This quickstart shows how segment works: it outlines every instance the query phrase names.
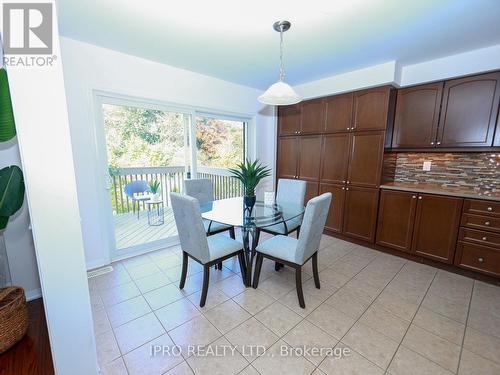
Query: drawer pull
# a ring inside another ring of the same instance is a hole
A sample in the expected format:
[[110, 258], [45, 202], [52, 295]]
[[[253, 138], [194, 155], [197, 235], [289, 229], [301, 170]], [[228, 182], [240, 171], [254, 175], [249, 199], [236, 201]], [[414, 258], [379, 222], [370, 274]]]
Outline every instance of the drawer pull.
[[483, 237], [482, 238], [483, 241], [487, 241], [487, 237], [485, 236]]
[[412, 199], [416, 199], [416, 195], [414, 195], [413, 194]]
[[487, 211], [492, 212], [493, 210], [493, 208], [491, 207], [487, 207]]
[[491, 225], [490, 224], [489, 220], [488, 222], [487, 220], [484, 224], [487, 226]]
[[483, 263], [484, 262], [484, 258], [483, 257], [479, 257], [478, 260], [478, 262]]

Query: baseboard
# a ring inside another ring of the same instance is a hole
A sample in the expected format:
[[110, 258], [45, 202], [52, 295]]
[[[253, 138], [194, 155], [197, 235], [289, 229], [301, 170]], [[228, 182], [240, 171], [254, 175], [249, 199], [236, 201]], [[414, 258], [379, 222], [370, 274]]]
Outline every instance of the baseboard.
[[94, 269], [99, 268], [103, 266], [109, 265], [109, 262], [102, 258], [100, 259], [88, 262], [86, 262], [86, 267], [87, 271]]
[[42, 293], [41, 288], [37, 288], [39, 289], [29, 290], [31, 291], [25, 291], [25, 294], [27, 302], [37, 299], [42, 297]]

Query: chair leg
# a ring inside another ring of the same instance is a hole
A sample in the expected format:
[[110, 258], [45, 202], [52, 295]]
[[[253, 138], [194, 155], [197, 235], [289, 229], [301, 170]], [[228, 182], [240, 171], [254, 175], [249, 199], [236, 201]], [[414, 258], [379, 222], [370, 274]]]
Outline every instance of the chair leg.
[[188, 265], [188, 255], [187, 253], [183, 251], [183, 261], [182, 266], [181, 277], [179, 287], [181, 289], [185, 288], [184, 287], [187, 273]]
[[301, 267], [297, 267], [295, 271], [296, 281], [296, 286], [298, 298], [299, 300], [299, 304], [301, 308], [305, 308], [305, 304], [302, 286]]
[[230, 237], [234, 240], [236, 238], [235, 235], [235, 229], [236, 228], [232, 227], [229, 229]]
[[216, 267], [216, 269], [222, 270], [222, 262], [219, 262]]
[[260, 238], [261, 230], [258, 228], [257, 227], [255, 234], [255, 241], [256, 245], [258, 245]]
[[238, 252], [238, 257], [241, 274], [243, 283], [244, 285], [246, 282], [246, 269], [244, 255], [243, 251], [242, 250], [239, 254]]
[[204, 269], [203, 282], [202, 292], [200, 300], [200, 307], [204, 307], [206, 301], [209, 283], [210, 266], [204, 265]]
[[258, 253], [257, 254], [255, 269], [253, 281], [253, 287], [255, 290], [258, 286], [261, 270], [262, 265], [263, 261], [263, 257], [262, 254]]
[[317, 252], [313, 254], [312, 260], [312, 264], [314, 280], [315, 285], [317, 289], [320, 289], [320, 283], [318, 269], [318, 254]]

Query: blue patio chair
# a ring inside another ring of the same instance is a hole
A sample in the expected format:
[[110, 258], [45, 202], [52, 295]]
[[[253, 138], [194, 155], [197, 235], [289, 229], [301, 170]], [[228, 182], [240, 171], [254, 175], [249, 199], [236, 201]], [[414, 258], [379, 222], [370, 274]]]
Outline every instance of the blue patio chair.
[[150, 188], [148, 182], [143, 180], [137, 180], [127, 183], [124, 188], [124, 191], [127, 197], [128, 197], [132, 200], [133, 210], [135, 214], [135, 206], [137, 203], [137, 216], [139, 220], [140, 209], [139, 205], [141, 201], [149, 200], [151, 198], [147, 195], [135, 195], [138, 194], [144, 194], [150, 192]]

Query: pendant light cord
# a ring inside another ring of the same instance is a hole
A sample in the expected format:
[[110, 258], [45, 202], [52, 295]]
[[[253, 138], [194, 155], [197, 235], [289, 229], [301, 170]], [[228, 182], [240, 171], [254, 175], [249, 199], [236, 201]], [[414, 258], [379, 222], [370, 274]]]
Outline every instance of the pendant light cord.
[[280, 81], [284, 81], [285, 75], [283, 66], [283, 29], [281, 29], [280, 32], [280, 72], [279, 79]]

